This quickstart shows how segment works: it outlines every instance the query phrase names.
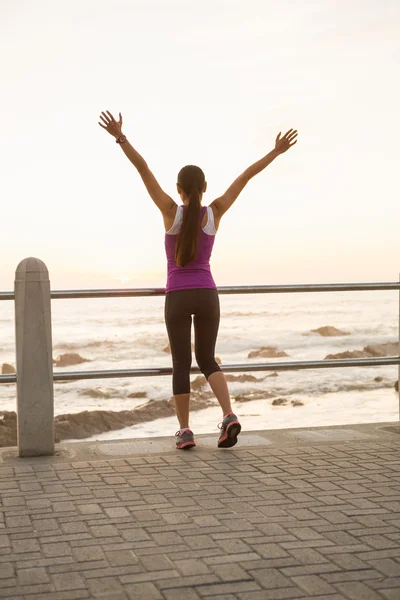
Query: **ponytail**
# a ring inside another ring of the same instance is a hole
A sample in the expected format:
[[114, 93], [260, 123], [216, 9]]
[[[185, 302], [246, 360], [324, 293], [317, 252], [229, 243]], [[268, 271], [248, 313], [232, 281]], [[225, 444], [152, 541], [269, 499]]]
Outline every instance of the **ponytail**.
[[179, 234], [178, 235], [175, 250], [175, 260], [178, 266], [184, 267], [195, 258], [197, 251], [199, 228], [199, 222], [201, 210], [199, 189], [195, 186], [190, 189], [188, 205], [183, 215], [183, 219]]

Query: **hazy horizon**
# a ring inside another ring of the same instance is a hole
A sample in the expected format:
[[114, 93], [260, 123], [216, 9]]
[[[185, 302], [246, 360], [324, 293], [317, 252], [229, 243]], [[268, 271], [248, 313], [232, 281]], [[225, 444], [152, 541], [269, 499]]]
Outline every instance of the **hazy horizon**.
[[105, 0], [35, 1], [3, 0], [0, 7], [0, 47], [2, 51], [0, 104], [3, 130], [0, 140], [2, 212], [0, 290], [12, 289], [16, 265], [26, 256], [36, 256], [47, 264], [53, 289], [68, 288], [165, 286], [166, 276], [163, 223], [138, 174], [111, 137], [98, 124], [100, 111], [123, 112], [125, 135], [147, 162], [164, 190], [179, 203], [175, 176], [184, 164], [198, 164], [204, 171], [209, 185], [202, 204], [209, 205], [246, 168], [272, 149], [277, 132], [298, 128], [299, 142], [250, 182], [220, 224], [211, 264], [217, 286], [232, 285], [342, 281], [397, 281], [400, 274], [400, 212], [397, 189], [400, 87], [396, 75], [400, 61], [400, 5], [396, 0], [316, 1], [273, 0], [180, 2]]

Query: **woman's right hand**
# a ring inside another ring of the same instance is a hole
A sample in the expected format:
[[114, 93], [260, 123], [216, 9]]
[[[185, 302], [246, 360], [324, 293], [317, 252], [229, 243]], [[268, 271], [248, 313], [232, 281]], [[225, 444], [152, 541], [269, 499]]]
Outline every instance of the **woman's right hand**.
[[281, 133], [280, 131], [276, 138], [275, 148], [275, 152], [278, 154], [284, 153], [292, 146], [298, 141], [295, 139], [298, 135], [297, 130], [290, 129], [281, 139], [280, 137]]

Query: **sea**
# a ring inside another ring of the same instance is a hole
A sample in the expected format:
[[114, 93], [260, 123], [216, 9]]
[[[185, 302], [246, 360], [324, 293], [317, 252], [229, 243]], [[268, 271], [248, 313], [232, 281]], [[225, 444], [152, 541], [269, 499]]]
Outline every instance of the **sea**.
[[[366, 345], [398, 341], [399, 331], [399, 301], [397, 292], [374, 291], [370, 292], [344, 292], [220, 295], [221, 319], [216, 349], [221, 365], [272, 362], [278, 366], [281, 361], [323, 360], [328, 354], [361, 349]], [[285, 371], [277, 371], [278, 375], [270, 378], [270, 372], [249, 372], [263, 381], [228, 383], [231, 397], [253, 392], [265, 392], [265, 398], [243, 402], [232, 402], [245, 430], [322, 426], [399, 420], [399, 398], [393, 387], [398, 375], [398, 366], [381, 366]], [[164, 351], [168, 341], [164, 320], [164, 296], [154, 297], [52, 300], [52, 322], [53, 358], [72, 351], [91, 361], [69, 367], [54, 367], [55, 371], [73, 371], [171, 367], [171, 355]], [[172, 394], [171, 376], [149, 377], [88, 380], [55, 383], [55, 414], [75, 413], [85, 410], [121, 410], [132, 409], [148, 401], [170, 398]], [[175, 417], [169, 417], [98, 435], [91, 439], [110, 439], [173, 435], [178, 427]], [[15, 363], [14, 307], [12, 302], [3, 300], [0, 304], [0, 363]], [[222, 420], [218, 404], [192, 413], [191, 427], [196, 433], [218, 433], [217, 424]], [[0, 384], [0, 410], [16, 410], [16, 385]], [[287, 353], [287, 359], [248, 358], [249, 353], [264, 346], [273, 346]], [[338, 337], [323, 337], [311, 331], [323, 326], [333, 326], [349, 334]], [[286, 398], [286, 404], [279, 406], [272, 406], [272, 396]], [[141, 392], [143, 397], [129, 398], [129, 394]]]

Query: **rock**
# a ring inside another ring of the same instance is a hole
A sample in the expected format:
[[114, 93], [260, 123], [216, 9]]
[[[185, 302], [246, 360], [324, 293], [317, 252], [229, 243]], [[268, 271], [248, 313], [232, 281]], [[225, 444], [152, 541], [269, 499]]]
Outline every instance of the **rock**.
[[57, 367], [62, 367], [71, 366], [79, 364], [86, 362], [90, 362], [90, 359], [83, 358], [77, 353], [66, 353], [57, 357], [54, 362]]
[[16, 372], [15, 368], [10, 364], [6, 363], [3, 363], [2, 366], [1, 370], [1, 374], [5, 374], [3, 375], [10, 374], [15, 374]]
[[133, 410], [113, 411], [106, 411], [102, 410], [94, 411], [83, 411], [79, 413], [60, 415], [55, 417], [54, 423], [56, 435], [60, 440], [67, 439], [84, 439], [99, 433], [121, 429], [139, 423], [172, 416], [175, 412], [172, 404], [167, 400], [151, 400]]
[[241, 382], [261, 382], [265, 379], [263, 378], [258, 378], [254, 376], [245, 374], [237, 375], [229, 374], [225, 375], [227, 382], [232, 382], [236, 381]]
[[260, 357], [267, 358], [272, 358], [285, 357], [289, 355], [287, 353], [283, 351], [279, 351], [276, 347], [270, 346], [266, 346], [268, 347], [262, 347], [258, 350], [252, 351], [248, 354], [248, 358]]
[[349, 332], [345, 332], [334, 327], [330, 326], [324, 326], [319, 328], [311, 330], [313, 333], [317, 333], [322, 336], [325, 337], [331, 337], [349, 335], [351, 334]]
[[397, 391], [398, 393], [399, 389], [399, 381], [398, 379], [395, 383], [394, 388], [395, 386], [395, 391]]
[[279, 397], [281, 398], [276, 398], [272, 401], [272, 405], [275, 406], [279, 406], [287, 404], [287, 399], [285, 398]]
[[368, 353], [369, 356], [374, 357], [395, 356], [399, 356], [399, 342], [394, 342], [393, 343], [375, 344], [366, 346], [363, 350]]
[[244, 393], [234, 397], [235, 402], [247, 402], [255, 400], [264, 399], [266, 399], [271, 397], [274, 395], [270, 392], [266, 391], [260, 391], [258, 390], [256, 391]]
[[292, 400], [291, 403], [293, 407], [302, 406], [304, 405], [304, 403], [300, 401], [296, 400]]
[[335, 354], [328, 354], [325, 358], [325, 360], [333, 359], [337, 359], [360, 358], [368, 358], [369, 356], [366, 352], [359, 350], [355, 350], [353, 351], [346, 351]]
[[109, 391], [104, 391], [100, 389], [96, 388], [85, 388], [87, 389], [79, 390], [78, 395], [93, 398], [97, 398], [108, 399], [112, 397], [113, 393]]
[[198, 375], [191, 383], [191, 390], [196, 391], [200, 390], [203, 387], [207, 384], [207, 380], [206, 379], [203, 375]]
[[347, 351], [335, 354], [330, 354], [325, 357], [325, 360], [331, 359], [350, 358], [366, 358], [375, 357], [394, 356], [398, 356], [399, 350], [399, 346], [398, 342], [388, 342], [390, 343], [378, 344], [374, 344], [366, 346], [361, 350], [357, 350]]
[[134, 392], [128, 395], [128, 398], [143, 398], [147, 397], [147, 393], [146, 392], [142, 392], [138, 391], [140, 392]]
[[273, 372], [267, 375], [265, 376], [268, 377], [278, 377], [278, 372]]
[[374, 381], [377, 382], [381, 382], [383, 381], [383, 377], [379, 376], [378, 376], [374, 378]]
[[0, 447], [6, 447], [17, 446], [17, 421], [16, 412], [12, 411], [2, 411], [0, 414]]

